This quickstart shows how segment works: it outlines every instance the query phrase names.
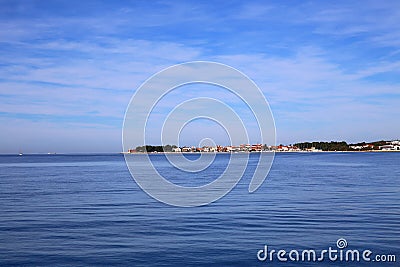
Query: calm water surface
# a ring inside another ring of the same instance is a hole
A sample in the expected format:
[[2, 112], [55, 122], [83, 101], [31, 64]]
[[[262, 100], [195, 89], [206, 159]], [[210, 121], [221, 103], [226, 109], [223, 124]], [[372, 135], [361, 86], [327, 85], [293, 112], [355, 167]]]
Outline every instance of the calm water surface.
[[[266, 245], [272, 249], [298, 250], [309, 249], [321, 250], [330, 247], [336, 248], [336, 239], [343, 238], [347, 239], [349, 249], [371, 250], [376, 254], [396, 254], [397, 263], [349, 263], [324, 261], [320, 266], [399, 266], [400, 256], [400, 153], [281, 153], [276, 155], [274, 164], [266, 181], [255, 193], [249, 194], [247, 190], [257, 159], [257, 154], [251, 154], [247, 172], [235, 189], [219, 201], [203, 207], [187, 208], [172, 207], [156, 201], [144, 193], [131, 178], [122, 155], [48, 155], [0, 156], [0, 265], [56, 266], [119, 265], [142, 266], [296, 266], [300, 264], [279, 263], [275, 258], [274, 263], [257, 261], [257, 252]], [[193, 175], [178, 171], [169, 165], [163, 155], [152, 155], [152, 159], [158, 170], [175, 183], [185, 185], [197, 185], [210, 182], [215, 175], [221, 174], [231, 155], [218, 153], [215, 163], [201, 174]], [[305, 267], [319, 264], [306, 262]]]

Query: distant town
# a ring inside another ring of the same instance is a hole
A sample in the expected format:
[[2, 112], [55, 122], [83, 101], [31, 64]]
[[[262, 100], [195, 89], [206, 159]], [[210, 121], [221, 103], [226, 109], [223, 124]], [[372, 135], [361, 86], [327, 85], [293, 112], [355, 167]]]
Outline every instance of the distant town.
[[348, 144], [344, 141], [338, 142], [333, 141], [329, 142], [304, 142], [287, 145], [269, 146], [265, 144], [243, 144], [235, 146], [201, 146], [203, 147], [187, 146], [179, 147], [175, 145], [157, 146], [149, 145], [143, 146], [139, 146], [134, 149], [131, 149], [124, 153], [161, 153], [165, 152], [169, 153], [178, 152], [185, 153], [208, 152], [214, 153], [219, 152], [237, 153], [242, 152], [261, 152], [265, 151], [284, 152], [313, 152], [336, 151], [392, 151], [400, 151], [400, 140], [384, 141], [383, 140], [374, 142], [366, 143], [365, 142], [353, 144]]

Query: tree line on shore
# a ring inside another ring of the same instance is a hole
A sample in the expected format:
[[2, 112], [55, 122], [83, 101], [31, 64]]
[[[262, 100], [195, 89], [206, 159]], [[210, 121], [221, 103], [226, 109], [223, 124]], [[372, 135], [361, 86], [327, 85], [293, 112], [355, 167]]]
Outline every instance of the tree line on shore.
[[156, 146], [150, 145], [146, 145], [144, 146], [140, 146], [136, 147], [136, 152], [145, 152], [149, 153], [156, 152], [172, 152], [173, 150], [174, 149], [178, 147], [175, 145]]
[[343, 141], [338, 142], [334, 141], [328, 142], [306, 142], [296, 143], [292, 146], [295, 146], [302, 150], [309, 149], [313, 147], [316, 149], [320, 149], [324, 151], [352, 151], [356, 150], [351, 147], [352, 146], [359, 146], [364, 148], [358, 150], [379, 150], [379, 146], [384, 146], [387, 142], [382, 140], [382, 141], [371, 142], [369, 143], [364, 142], [353, 144], [348, 144], [347, 142]]

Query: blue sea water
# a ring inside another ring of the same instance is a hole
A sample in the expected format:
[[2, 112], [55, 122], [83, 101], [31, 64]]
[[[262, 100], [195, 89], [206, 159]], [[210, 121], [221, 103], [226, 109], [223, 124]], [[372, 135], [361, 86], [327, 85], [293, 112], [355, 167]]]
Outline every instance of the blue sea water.
[[[108, 266], [112, 265], [153, 266], [299, 266], [399, 266], [400, 257], [400, 153], [278, 153], [269, 175], [262, 186], [254, 193], [248, 194], [248, 185], [258, 157], [256, 153], [250, 155], [249, 167], [239, 184], [225, 197], [206, 206], [191, 208], [174, 207], [158, 202], [142, 191], [132, 179], [122, 156], [118, 154], [84, 155], [0, 155], [0, 265], [49, 266]], [[307, 249], [322, 250], [331, 247], [337, 249], [336, 242], [339, 238], [346, 238], [349, 249], [370, 250], [375, 254], [395, 254], [397, 263], [357, 262], [333, 262], [326, 259], [322, 262], [279, 262], [275, 256], [273, 262], [257, 260], [257, 252], [266, 245], [269, 249], [302, 250]], [[180, 172], [170, 166], [163, 155], [151, 155], [152, 160], [159, 171], [178, 184], [200, 184], [210, 182], [213, 176], [222, 172], [231, 155], [218, 153], [214, 164], [202, 174], [197, 175]]]

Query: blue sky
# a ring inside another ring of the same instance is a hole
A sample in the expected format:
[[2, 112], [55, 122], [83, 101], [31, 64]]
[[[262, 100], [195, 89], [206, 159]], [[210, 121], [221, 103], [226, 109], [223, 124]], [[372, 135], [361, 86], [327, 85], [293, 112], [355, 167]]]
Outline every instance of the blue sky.
[[230, 65], [243, 72], [256, 82], [269, 102], [275, 119], [278, 143], [317, 140], [345, 140], [350, 142], [400, 138], [400, 1], [214, 1], [95, 1], [0, 1], [0, 119], [2, 127], [0, 134], [0, 153], [35, 152], [116, 152], [121, 150], [121, 129], [125, 110], [133, 93], [148, 77], [170, 65], [196, 60], [210, 60]]

